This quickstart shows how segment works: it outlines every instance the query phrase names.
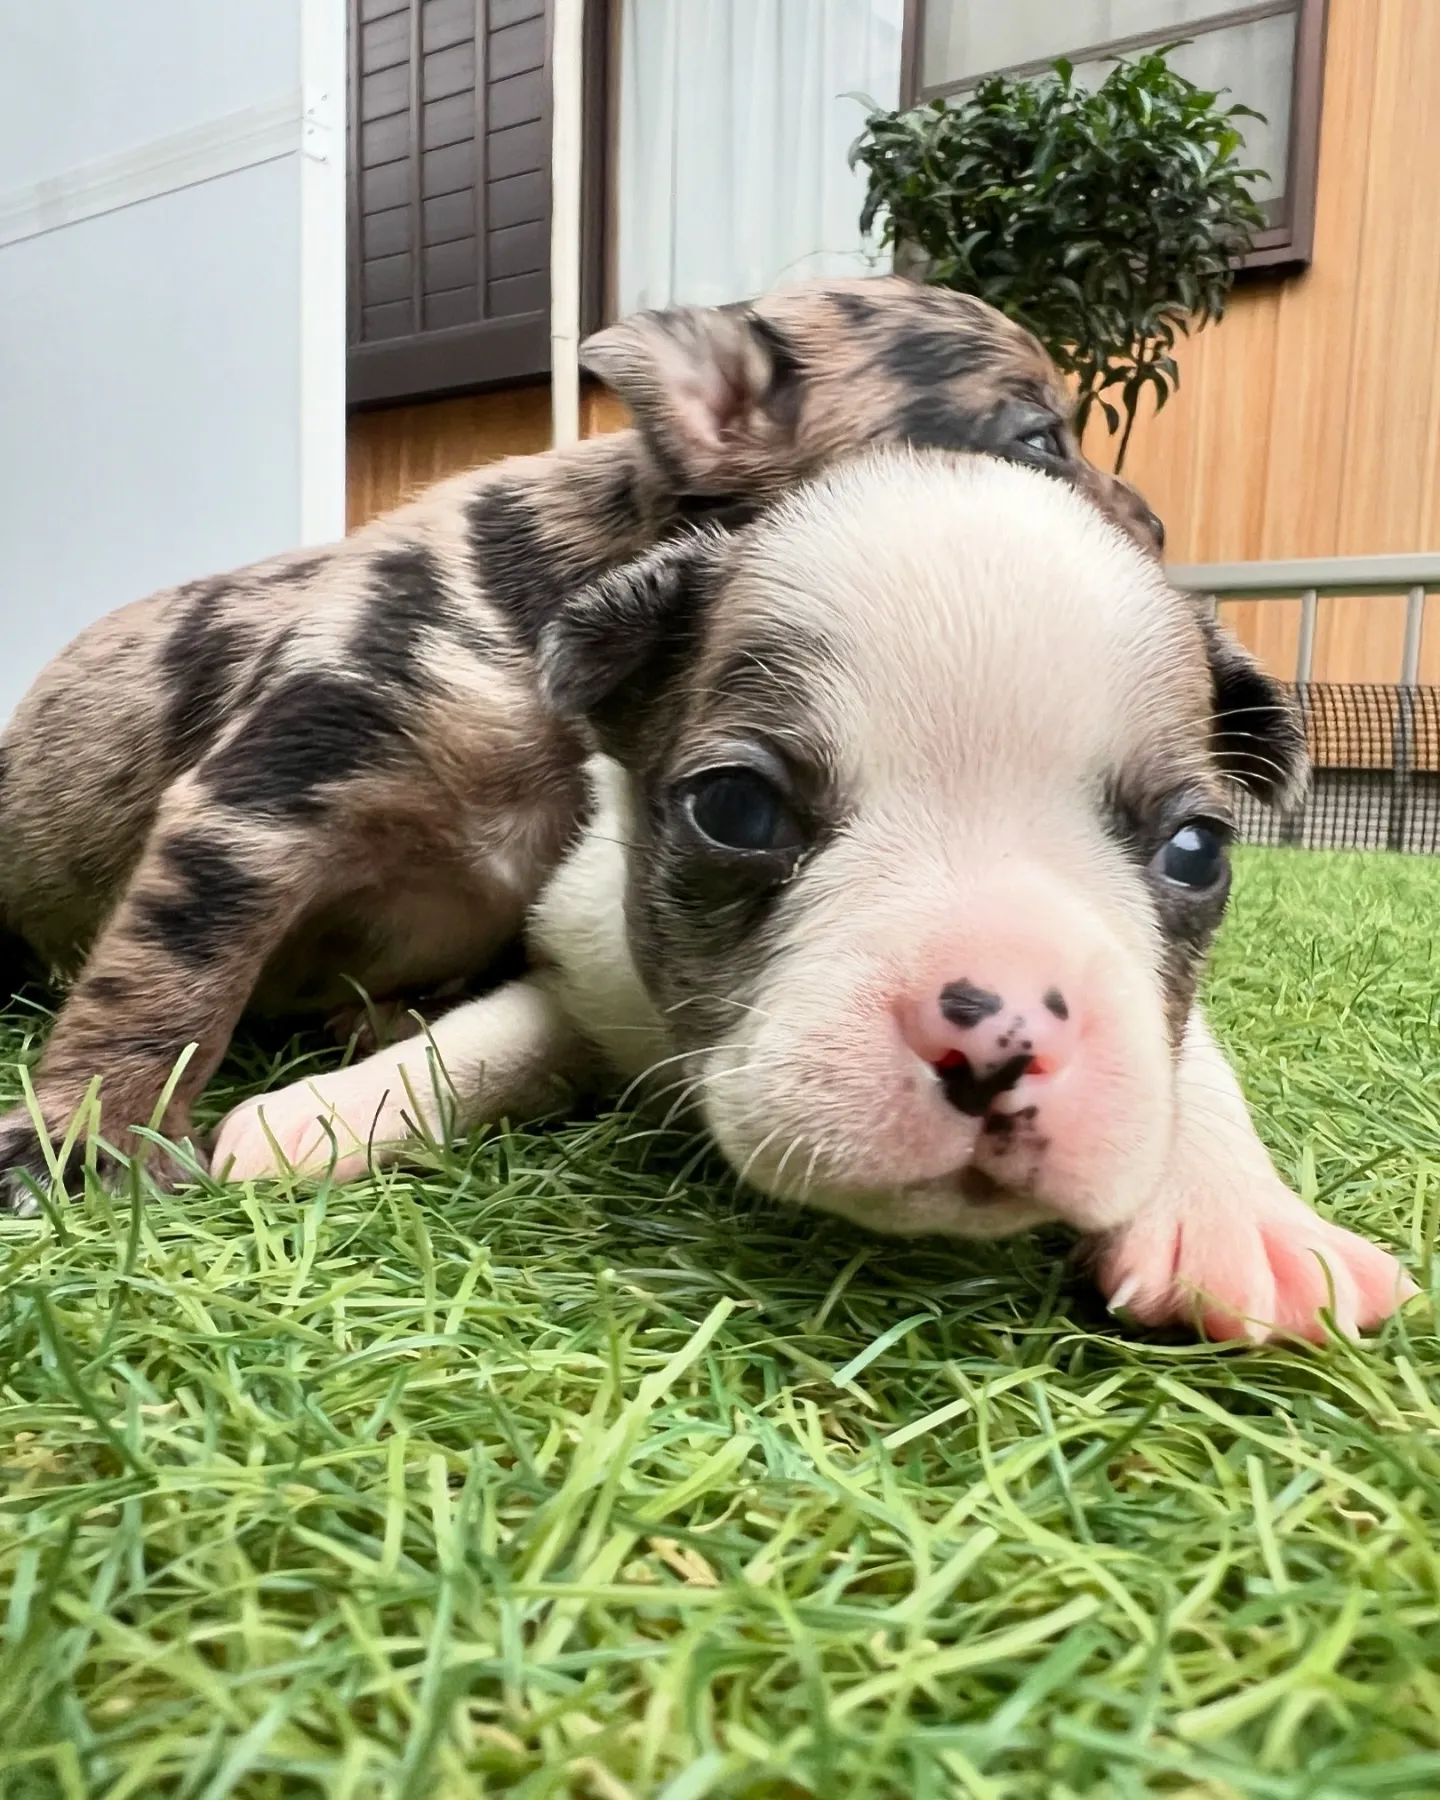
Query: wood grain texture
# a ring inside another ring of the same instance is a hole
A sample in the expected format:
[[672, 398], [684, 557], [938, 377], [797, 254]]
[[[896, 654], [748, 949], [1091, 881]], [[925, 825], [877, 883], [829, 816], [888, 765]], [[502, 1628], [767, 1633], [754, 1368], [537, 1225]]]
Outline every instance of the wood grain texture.
[[[500, 392], [353, 414], [349, 420], [347, 450], [347, 525], [350, 531], [446, 476], [509, 456], [535, 453], [549, 446], [551, 429], [549, 386], [533, 386]], [[620, 403], [600, 389], [582, 389], [581, 425], [584, 436], [622, 428], [628, 417]]]
[[[1440, 215], [1432, 173], [1440, 166], [1440, 111], [1431, 98], [1440, 66], [1440, 5], [1433, 0], [1330, 0], [1314, 263], [1304, 275], [1279, 281], [1254, 281], [1237, 290], [1225, 321], [1181, 346], [1182, 389], [1158, 416], [1148, 412], [1136, 426], [1126, 470], [1166, 522], [1171, 554], [1178, 563], [1440, 549]], [[1347, 599], [1320, 603], [1314, 669], [1317, 680], [1395, 680], [1400, 665], [1404, 603]], [[1280, 674], [1292, 673], [1298, 634], [1299, 604], [1268, 602], [1227, 606], [1224, 618]], [[1440, 681], [1440, 608], [1430, 603], [1421, 676]], [[1111, 460], [1103, 430], [1089, 434], [1086, 447], [1098, 462]]]

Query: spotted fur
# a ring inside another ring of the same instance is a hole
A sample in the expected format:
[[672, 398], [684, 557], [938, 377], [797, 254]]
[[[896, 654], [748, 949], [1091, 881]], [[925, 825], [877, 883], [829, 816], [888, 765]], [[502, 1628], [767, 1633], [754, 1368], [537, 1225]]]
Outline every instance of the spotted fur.
[[[59, 1137], [97, 1075], [105, 1136], [130, 1148], [129, 1128], [154, 1121], [178, 1138], [242, 1011], [322, 1015], [354, 999], [354, 983], [381, 1001], [476, 978], [517, 933], [526, 908], [575, 832], [583, 805], [580, 735], [538, 694], [534, 648], [563, 597], [700, 518], [745, 514], [859, 445], [908, 438], [1024, 461], [1073, 485], [1153, 550], [1160, 528], [1136, 494], [1080, 457], [1063, 388], [1032, 338], [980, 303], [890, 278], [796, 287], [747, 306], [638, 315], [599, 334], [585, 348], [589, 368], [631, 406], [635, 427], [611, 437], [462, 474], [337, 544], [169, 590], [124, 609], [87, 630], [42, 673], [0, 743], [0, 924], [74, 982], [36, 1075], [46, 1129]], [[39, 1174], [45, 1162], [30, 1118], [18, 1112], [0, 1121], [0, 1167]], [[177, 1056], [196, 1046], [162, 1117], [155, 1112]]]
[[1199, 967], [1227, 900], [1226, 822], [1234, 784], [1282, 799], [1304, 775], [1304, 744], [1281, 690], [1110, 527], [1056, 483], [983, 457], [888, 449], [826, 472], [736, 536], [712, 530], [653, 552], [571, 599], [541, 637], [538, 662], [558, 709], [575, 711], [595, 735], [593, 815], [528, 916], [534, 972], [439, 1019], [431, 1037], [239, 1107], [220, 1128], [216, 1172], [249, 1179], [290, 1165], [346, 1179], [424, 1139], [554, 1102], [557, 1077], [623, 1090], [704, 1126], [739, 1177], [781, 1200], [825, 1208], [878, 1231], [996, 1238], [1050, 1220], [1080, 1232], [1108, 1300], [1144, 1321], [1197, 1323], [1212, 1336], [1325, 1335], [1327, 1310], [1344, 1331], [1376, 1323], [1415, 1290], [1391, 1255], [1321, 1218], [1281, 1183], [1194, 1001]]

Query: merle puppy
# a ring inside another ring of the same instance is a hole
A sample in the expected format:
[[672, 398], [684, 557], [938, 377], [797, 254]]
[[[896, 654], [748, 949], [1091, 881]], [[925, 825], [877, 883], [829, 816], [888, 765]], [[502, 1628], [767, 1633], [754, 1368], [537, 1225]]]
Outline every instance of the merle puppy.
[[[105, 1139], [132, 1151], [131, 1127], [154, 1121], [173, 1140], [187, 1138], [192, 1101], [218, 1064], [241, 1012], [322, 1017], [364, 993], [407, 1000], [477, 976], [516, 935], [528, 907], [578, 826], [584, 800], [581, 735], [540, 698], [534, 663], [536, 639], [563, 596], [696, 518], [756, 506], [857, 445], [888, 441], [978, 449], [1043, 470], [1077, 487], [1154, 550], [1160, 528], [1134, 493], [1081, 459], [1056, 371], [1034, 339], [979, 302], [890, 278], [798, 286], [746, 307], [684, 310], [632, 317], [590, 339], [584, 360], [633, 409], [634, 430], [458, 476], [337, 544], [158, 594], [95, 624], [44, 670], [0, 742], [0, 925], [73, 983], [35, 1077], [46, 1132], [58, 1142], [98, 1076]], [[0, 1194], [24, 1207], [47, 1165], [31, 1116], [21, 1108], [0, 1119]], [[178, 1055], [195, 1047], [163, 1110], [157, 1111]]]
[[453, 1131], [553, 1104], [558, 1079], [642, 1092], [704, 1125], [738, 1174], [780, 1200], [832, 1210], [877, 1231], [994, 1238], [1056, 1220], [1081, 1234], [1109, 1302], [1148, 1322], [1197, 1320], [1212, 1336], [1324, 1335], [1327, 1309], [1344, 1330], [1373, 1325], [1416, 1290], [1390, 1254], [1319, 1216], [1280, 1182], [1195, 1002], [1197, 980], [1227, 900], [1234, 783], [1282, 802], [1305, 776], [1304, 737], [1280, 689], [1113, 527], [1059, 484], [994, 459], [887, 448], [825, 473], [736, 535], [712, 529], [654, 551], [564, 604], [542, 636], [538, 661], [553, 705], [593, 733], [594, 810], [529, 917], [532, 973], [446, 1014], [429, 1035], [240, 1107], [220, 1128], [213, 1166], [240, 1179], [273, 1173], [284, 1163], [347, 1177]]

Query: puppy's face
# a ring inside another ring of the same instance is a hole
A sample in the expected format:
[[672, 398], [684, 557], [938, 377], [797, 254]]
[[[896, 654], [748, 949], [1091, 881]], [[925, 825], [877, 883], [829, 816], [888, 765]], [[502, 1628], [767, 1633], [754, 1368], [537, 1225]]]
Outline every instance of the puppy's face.
[[800, 283], [743, 306], [635, 314], [587, 340], [583, 361], [626, 400], [670, 484], [697, 515], [775, 496], [801, 478], [866, 445], [907, 444], [914, 447], [983, 452], [1043, 471], [1074, 486], [1148, 550], [1163, 549], [1163, 527], [1134, 488], [1083, 459], [1071, 423], [1071, 404], [1053, 364], [1035, 337], [980, 300], [894, 277]]
[[726, 1157], [756, 1186], [888, 1229], [998, 1236], [1054, 1217], [1091, 1232], [1123, 1222], [1156, 1186], [1170, 1139], [1174, 1055], [1207, 947], [1226, 905], [1232, 774], [1262, 791], [1302, 773], [1300, 738], [1278, 691], [1161, 579], [1152, 561], [1062, 484], [990, 459], [883, 452], [833, 472], [741, 535], [661, 552], [585, 596], [541, 648], [555, 698], [588, 715], [631, 779], [634, 813], [626, 918], [636, 967], [684, 1055], [683, 1074]]

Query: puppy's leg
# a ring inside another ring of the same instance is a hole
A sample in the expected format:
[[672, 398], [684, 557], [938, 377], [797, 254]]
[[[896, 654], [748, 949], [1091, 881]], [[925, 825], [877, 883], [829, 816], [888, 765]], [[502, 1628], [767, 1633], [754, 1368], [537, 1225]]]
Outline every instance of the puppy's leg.
[[371, 1163], [394, 1161], [420, 1142], [439, 1142], [510, 1113], [523, 1115], [544, 1110], [567, 1075], [581, 1072], [593, 1054], [549, 992], [534, 980], [511, 983], [444, 1015], [425, 1036], [410, 1038], [344, 1070], [303, 1081], [248, 1102], [229, 1114], [219, 1127], [212, 1162], [216, 1174], [235, 1181], [269, 1176], [288, 1168], [317, 1174], [333, 1167], [337, 1180], [360, 1177]]
[[[128, 1152], [142, 1148], [128, 1128], [150, 1124], [180, 1054], [195, 1045], [159, 1126], [173, 1140], [188, 1135], [190, 1105], [222, 1057], [233, 1029], [265, 962], [303, 911], [315, 902], [331, 858], [293, 822], [249, 820], [208, 806], [190, 779], [169, 790], [127, 890], [96, 944], [55, 1025], [35, 1076], [36, 1099], [49, 1137], [59, 1144], [95, 1077], [99, 1076], [100, 1131], [107, 1141]], [[47, 1183], [47, 1161], [30, 1113], [20, 1107], [0, 1118], [0, 1203], [25, 1212], [35, 1204], [29, 1180]]]
[[1321, 1341], [1326, 1333], [1320, 1311], [1332, 1308], [1337, 1325], [1349, 1333], [1378, 1324], [1418, 1290], [1392, 1254], [1319, 1216], [1283, 1184], [1257, 1134], [1236, 1077], [1197, 1008], [1190, 1014], [1177, 1074], [1177, 1125], [1169, 1172], [1155, 1198], [1137, 1217], [1098, 1246], [1097, 1267], [1101, 1287], [1111, 1305], [1147, 1324], [1195, 1323], [1217, 1340], [1283, 1334]]
[[325, 1020], [325, 1031], [341, 1047], [354, 1046], [356, 1053], [365, 1056], [421, 1034], [432, 1024], [459, 1003], [463, 994], [446, 990], [420, 996], [402, 996], [380, 1001], [359, 1001], [340, 1007]]

